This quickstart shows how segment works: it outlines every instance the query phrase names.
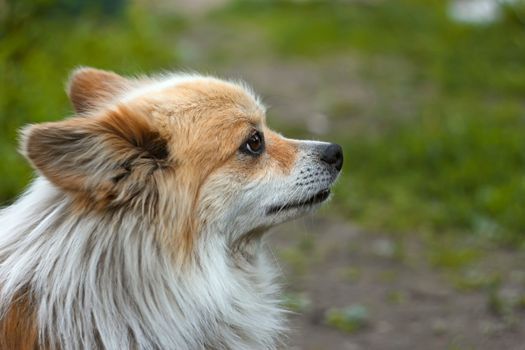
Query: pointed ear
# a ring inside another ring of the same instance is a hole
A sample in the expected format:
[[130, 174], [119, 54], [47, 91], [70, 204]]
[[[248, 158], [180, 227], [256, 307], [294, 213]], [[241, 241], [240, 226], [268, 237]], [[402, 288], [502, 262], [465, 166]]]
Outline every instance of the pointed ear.
[[137, 195], [147, 186], [152, 184], [151, 177], [157, 170], [162, 170], [168, 167], [168, 148], [166, 140], [158, 133], [146, 119], [124, 108], [109, 112], [101, 116], [90, 118], [77, 117], [62, 121], [33, 125], [25, 128], [22, 132], [21, 150], [37, 170], [58, 187], [70, 192], [82, 193], [92, 199], [103, 203], [125, 201]]
[[93, 108], [97, 108], [113, 99], [133, 85], [133, 81], [112, 72], [85, 67], [74, 70], [71, 74], [67, 88], [68, 95], [74, 108], [77, 113], [84, 113]]

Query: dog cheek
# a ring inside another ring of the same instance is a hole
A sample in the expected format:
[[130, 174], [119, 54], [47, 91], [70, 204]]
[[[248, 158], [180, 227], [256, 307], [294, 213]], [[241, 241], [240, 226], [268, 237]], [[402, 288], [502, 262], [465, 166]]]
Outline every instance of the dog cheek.
[[236, 198], [238, 196], [239, 188], [237, 176], [227, 173], [219, 172], [209, 176], [205, 183], [201, 186], [198, 201], [198, 214], [202, 222], [210, 222], [211, 218], [218, 218], [226, 216], [228, 210], [235, 206]]

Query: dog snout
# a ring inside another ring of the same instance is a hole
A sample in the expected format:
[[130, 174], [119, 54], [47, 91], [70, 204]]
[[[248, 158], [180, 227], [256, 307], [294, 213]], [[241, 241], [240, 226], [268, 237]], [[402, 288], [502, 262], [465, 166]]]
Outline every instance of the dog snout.
[[331, 143], [323, 148], [320, 155], [320, 160], [339, 171], [341, 170], [343, 163], [343, 154], [342, 147], [337, 144]]

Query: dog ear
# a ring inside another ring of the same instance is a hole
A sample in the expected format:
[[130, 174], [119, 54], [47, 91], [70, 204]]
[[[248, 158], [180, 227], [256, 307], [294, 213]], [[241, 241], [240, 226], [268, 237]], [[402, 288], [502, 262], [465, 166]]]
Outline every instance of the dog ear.
[[90, 118], [77, 117], [57, 122], [44, 123], [26, 127], [22, 132], [21, 151], [38, 171], [57, 186], [67, 191], [86, 194], [91, 199], [104, 202], [114, 202], [125, 201], [137, 195], [144, 187], [152, 184], [151, 177], [156, 171], [167, 168], [169, 155], [167, 141], [152, 126], [148, 120], [136, 112], [121, 107], [116, 110]]
[[76, 112], [80, 114], [87, 112], [91, 109], [99, 107], [105, 103], [109, 102], [134, 84], [134, 82], [113, 72], [86, 67], [75, 69], [70, 76], [67, 88], [67, 92], [70, 100]]

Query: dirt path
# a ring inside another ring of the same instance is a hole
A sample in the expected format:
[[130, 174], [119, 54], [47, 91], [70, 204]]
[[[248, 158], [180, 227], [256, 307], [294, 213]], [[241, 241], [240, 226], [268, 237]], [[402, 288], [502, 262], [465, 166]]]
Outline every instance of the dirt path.
[[[415, 237], [404, 238], [402, 252], [393, 239], [387, 235], [366, 232], [336, 219], [329, 219], [318, 216], [282, 226], [270, 237], [285, 273], [286, 289], [295, 297], [299, 314], [291, 318], [292, 335], [289, 343], [291, 348], [308, 350], [321, 349], [400, 349], [487, 349], [525, 349], [525, 318], [522, 310], [514, 310], [510, 315], [497, 308], [495, 296], [483, 288], [469, 291], [461, 291], [454, 287], [446, 273], [429, 265], [424, 244]], [[523, 275], [518, 264], [524, 256], [506, 251], [493, 251], [481, 261], [482, 274], [491, 274], [496, 269], [501, 272], [504, 286], [499, 289], [497, 298], [502, 304], [523, 292]], [[355, 331], [345, 332], [325, 323], [327, 310], [334, 308], [343, 308], [354, 305], [363, 308], [368, 315]]]

